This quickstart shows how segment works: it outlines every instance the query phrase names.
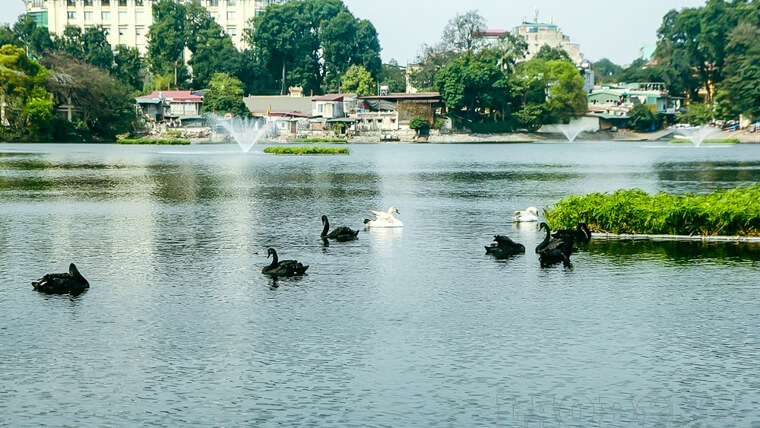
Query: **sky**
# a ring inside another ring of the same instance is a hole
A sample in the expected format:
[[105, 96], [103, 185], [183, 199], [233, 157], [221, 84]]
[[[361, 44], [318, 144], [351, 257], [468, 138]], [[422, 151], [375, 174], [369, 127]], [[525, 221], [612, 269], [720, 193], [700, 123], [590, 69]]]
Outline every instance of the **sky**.
[[[639, 48], [645, 43], [655, 43], [657, 30], [665, 13], [670, 10], [704, 5], [705, 0], [540, 0], [530, 2], [515, 0], [343, 0], [356, 17], [372, 21], [379, 33], [384, 63], [394, 58], [401, 65], [414, 60], [422, 44], [434, 44], [439, 41], [444, 26], [452, 17], [474, 9], [486, 18], [489, 28], [511, 30], [525, 19], [532, 20], [537, 7], [539, 11], [539, 20], [545, 22], [552, 19], [572, 41], [580, 43], [582, 52], [586, 58], [593, 61], [606, 57], [619, 64], [628, 64], [638, 57]], [[0, 23], [14, 22], [24, 9], [23, 0], [0, 0]]]

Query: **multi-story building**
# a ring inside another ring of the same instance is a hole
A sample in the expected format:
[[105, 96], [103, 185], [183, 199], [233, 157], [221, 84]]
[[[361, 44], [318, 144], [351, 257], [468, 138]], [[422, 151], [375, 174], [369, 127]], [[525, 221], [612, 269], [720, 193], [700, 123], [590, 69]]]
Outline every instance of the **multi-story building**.
[[[101, 25], [108, 33], [108, 39], [112, 46], [121, 44], [138, 48], [142, 54], [146, 52], [148, 27], [153, 23], [152, 6], [159, 0], [25, 0], [27, 15], [33, 18], [39, 26], [47, 27], [51, 33], [62, 34], [67, 26], [72, 25], [84, 28]], [[237, 47], [241, 49], [246, 47], [243, 36], [251, 18], [264, 11], [268, 5], [275, 3], [283, 3], [288, 0], [199, 0], [202, 6], [206, 7], [211, 15], [230, 36]], [[174, 0], [185, 4], [192, 0]]]
[[563, 33], [559, 27], [552, 23], [530, 22], [524, 22], [514, 29], [514, 34], [518, 35], [524, 38], [528, 45], [528, 52], [526, 60], [531, 58], [537, 54], [543, 45], [547, 45], [552, 48], [560, 48], [566, 51], [576, 65], [580, 65], [583, 59], [580, 50], [580, 44], [571, 42], [569, 37]]

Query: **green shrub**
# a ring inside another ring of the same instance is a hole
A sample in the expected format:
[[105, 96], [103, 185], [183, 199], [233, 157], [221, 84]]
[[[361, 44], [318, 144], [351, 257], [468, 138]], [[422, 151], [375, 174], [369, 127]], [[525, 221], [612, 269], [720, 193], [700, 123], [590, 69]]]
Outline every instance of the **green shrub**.
[[746, 236], [760, 236], [760, 185], [744, 186], [729, 190], [719, 190], [706, 195], [670, 194], [663, 192], [651, 195], [639, 189], [621, 190], [611, 194], [595, 193], [583, 196], [572, 196], [558, 202], [547, 209], [546, 214], [547, 221], [552, 228], [573, 228], [580, 221], [586, 222], [592, 230], [600, 232], [643, 234]]
[[[736, 138], [727, 138], [723, 139], [707, 139], [703, 141], [703, 143], [710, 144], [741, 144], [740, 140]], [[683, 139], [677, 138], [672, 140], [671, 138], [670, 143], [674, 144], [681, 143], [691, 143], [690, 139]]]
[[192, 143], [189, 140], [177, 139], [120, 139], [116, 141], [119, 144], [147, 145], [188, 145]]
[[329, 154], [349, 154], [350, 152], [348, 148], [308, 147], [268, 147], [264, 149], [264, 153], [286, 155], [306, 155]]
[[347, 143], [347, 138], [295, 138], [292, 142], [299, 143]]

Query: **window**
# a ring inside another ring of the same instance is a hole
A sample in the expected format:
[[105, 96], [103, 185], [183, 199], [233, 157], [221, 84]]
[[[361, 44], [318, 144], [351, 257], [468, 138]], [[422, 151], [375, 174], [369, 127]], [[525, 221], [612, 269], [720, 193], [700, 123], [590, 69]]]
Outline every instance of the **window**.
[[143, 0], [135, 0], [135, 5], [138, 6], [143, 6]]
[[75, 11], [68, 11], [67, 13], [67, 17], [69, 20], [73, 20], [76, 19], [76, 15]]
[[84, 13], [84, 17], [85, 21], [92, 21], [93, 17], [93, 12], [91, 11], [85, 11]]
[[219, 1], [217, 0], [209, 0], [208, 2], [208, 6], [213, 7], [218, 7]]
[[84, 6], [93, 6], [93, 0], [84, 0]]
[[227, 20], [230, 21], [235, 19], [235, 12], [233, 11], [228, 11], [227, 14]]
[[228, 27], [227, 30], [227, 34], [232, 37], [235, 37], [236, 35], [236, 27]]
[[236, 6], [236, 0], [227, 0], [227, 6]]
[[127, 31], [127, 27], [125, 26], [120, 26], [119, 29], [119, 36], [123, 36], [125, 35]]
[[32, 0], [32, 7], [39, 8], [45, 7], [44, 6], [44, 0]]
[[219, 13], [215, 11], [211, 11], [209, 12], [211, 17], [216, 20], [219, 16]]
[[127, 21], [127, 12], [125, 11], [122, 11], [118, 12], [118, 17], [120, 22], [124, 22]]
[[104, 6], [110, 6], [110, 0], [101, 0], [101, 5]]
[[108, 11], [104, 11], [102, 12], [101, 13], [101, 20], [106, 21], [110, 20], [110, 12]]
[[137, 12], [136, 11], [135, 16], [136, 23], [141, 24], [139, 23], [144, 23], [145, 15], [144, 17], [144, 12]]
[[103, 32], [106, 37], [110, 35], [111, 32], [110, 27], [106, 27], [108, 26], [104, 27], [103, 28]]
[[122, 7], [126, 7], [127, 5], [127, 0], [118, 0], [118, 6]]
[[66, 4], [68, 5], [66, 6], [75, 6], [75, 0], [67, 0]]
[[135, 35], [138, 37], [142, 36], [144, 32], [144, 31], [143, 27], [136, 27], [135, 31]]

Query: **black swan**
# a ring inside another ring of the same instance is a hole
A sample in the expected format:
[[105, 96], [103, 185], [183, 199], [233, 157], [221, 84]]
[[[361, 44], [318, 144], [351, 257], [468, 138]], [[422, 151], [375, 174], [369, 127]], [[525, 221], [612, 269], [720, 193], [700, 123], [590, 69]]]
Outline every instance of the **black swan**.
[[305, 266], [301, 263], [295, 260], [287, 260], [279, 261], [277, 253], [274, 248], [269, 248], [267, 251], [267, 258], [272, 257], [272, 263], [262, 269], [262, 273], [273, 276], [289, 276], [304, 275], [309, 266]]
[[327, 216], [323, 215], [321, 219], [323, 224], [323, 230], [320, 236], [323, 238], [333, 239], [337, 241], [342, 242], [354, 240], [358, 237], [359, 230], [353, 230], [347, 227], [339, 227], [328, 233], [329, 227], [329, 222]]
[[500, 235], [494, 235], [494, 242], [489, 246], [485, 246], [486, 254], [490, 254], [497, 258], [506, 258], [515, 255], [525, 253], [525, 247], [521, 244], [512, 241], [509, 237]]
[[539, 252], [539, 258], [541, 267], [546, 267], [551, 266], [560, 262], [563, 262], [564, 266], [570, 266], [570, 256], [573, 251], [574, 238], [571, 236], [565, 240], [555, 240], [550, 244]]
[[575, 242], [582, 243], [588, 243], [591, 238], [591, 232], [586, 223], [582, 222], [579, 222], [575, 230], [570, 229], [566, 229], [558, 230], [551, 235], [555, 238], [565, 239], [571, 236], [575, 237], [574, 238]]
[[46, 274], [36, 282], [32, 282], [34, 289], [39, 292], [50, 294], [66, 294], [77, 295], [82, 293], [89, 288], [89, 283], [80, 273], [74, 264], [71, 262], [68, 273]]
[[[539, 231], [543, 230], [545, 234], [543, 241], [536, 247], [535, 252], [539, 253], [545, 249], [554, 249], [561, 248], [563, 244], [567, 239], [565, 238], [552, 238], [552, 234], [550, 228], [545, 222], [540, 223]], [[579, 250], [575, 247], [571, 247], [571, 251], [575, 252]]]

